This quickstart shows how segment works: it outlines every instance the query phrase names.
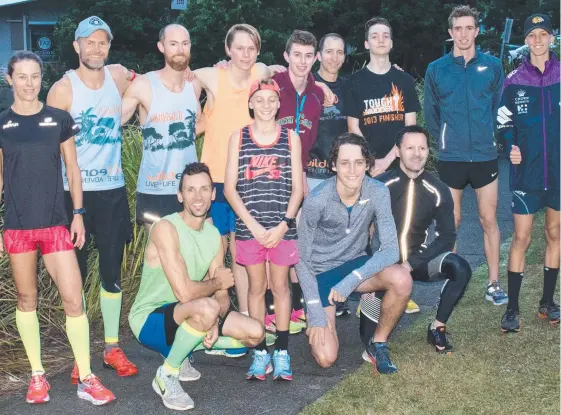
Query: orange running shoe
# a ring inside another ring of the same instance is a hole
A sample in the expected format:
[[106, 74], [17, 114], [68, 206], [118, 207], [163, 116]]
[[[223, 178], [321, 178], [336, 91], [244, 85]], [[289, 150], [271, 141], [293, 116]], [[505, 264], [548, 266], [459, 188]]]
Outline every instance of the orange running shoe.
[[136, 375], [138, 371], [137, 367], [131, 362], [127, 358], [121, 348], [115, 347], [108, 352], [104, 350], [104, 367], [109, 368], [115, 369], [118, 376], [124, 377]]
[[77, 395], [80, 399], [83, 399], [89, 401], [95, 405], [103, 405], [115, 400], [115, 396], [110, 390], [103, 386], [98, 378], [94, 374], [90, 374], [83, 380], [78, 384]]
[[50, 388], [49, 384], [44, 373], [33, 374], [31, 379], [26, 397], [26, 403], [36, 404], [48, 402], [50, 399], [48, 392]]
[[71, 373], [71, 383], [75, 385], [77, 385], [79, 382], [79, 372], [77, 364], [75, 363], [73, 369]]

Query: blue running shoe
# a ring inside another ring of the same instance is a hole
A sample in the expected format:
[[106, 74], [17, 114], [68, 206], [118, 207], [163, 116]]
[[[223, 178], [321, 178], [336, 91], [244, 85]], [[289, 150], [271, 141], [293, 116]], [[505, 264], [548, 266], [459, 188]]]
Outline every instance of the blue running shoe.
[[486, 300], [491, 302], [495, 305], [502, 305], [508, 303], [508, 296], [500, 286], [497, 280], [487, 285], [485, 296]]
[[559, 306], [554, 302], [549, 303], [545, 302], [540, 302], [538, 314], [538, 317], [542, 319], [548, 319], [552, 325], [556, 324], [560, 322], [560, 310]]
[[209, 355], [216, 355], [223, 356], [231, 358], [236, 358], [245, 356], [248, 352], [248, 349], [244, 347], [241, 348], [221, 349], [207, 349], [206, 348], [205, 353]]
[[377, 371], [381, 374], [391, 374], [397, 372], [397, 368], [391, 361], [389, 357], [389, 349], [386, 342], [378, 342], [376, 343], [371, 343], [362, 355], [364, 360], [375, 365]]
[[273, 370], [271, 363], [271, 358], [266, 350], [255, 350], [253, 356], [253, 362], [248, 371], [246, 377], [247, 380], [266, 380], [266, 375], [271, 373]]
[[290, 381], [293, 379], [291, 365], [291, 360], [286, 350], [275, 350], [273, 356], [273, 361], [274, 369], [273, 376], [274, 380], [279, 380]]

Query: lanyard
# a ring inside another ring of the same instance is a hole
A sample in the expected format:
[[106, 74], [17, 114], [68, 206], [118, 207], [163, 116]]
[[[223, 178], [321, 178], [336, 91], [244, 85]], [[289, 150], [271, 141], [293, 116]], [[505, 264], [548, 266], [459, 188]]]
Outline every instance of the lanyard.
[[307, 95], [303, 96], [301, 101], [299, 103], [299, 95], [300, 94], [296, 93], [296, 107], [295, 126], [295, 130], [296, 134], [300, 134], [300, 116], [304, 109], [304, 105], [307, 97]]

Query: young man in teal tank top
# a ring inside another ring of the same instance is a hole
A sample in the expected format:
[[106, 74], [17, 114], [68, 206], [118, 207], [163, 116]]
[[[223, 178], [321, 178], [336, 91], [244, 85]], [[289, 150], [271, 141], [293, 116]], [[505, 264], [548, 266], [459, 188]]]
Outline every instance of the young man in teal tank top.
[[[67, 184], [65, 195], [68, 217], [78, 214], [83, 216], [86, 233], [86, 243], [83, 249], [75, 249], [83, 281], [87, 278], [88, 245], [93, 234], [99, 254], [100, 302], [104, 327], [105, 342], [104, 363], [116, 370], [118, 376], [130, 376], [138, 373], [136, 366], [128, 360], [119, 345], [119, 328], [122, 298], [121, 285], [121, 266], [125, 245], [132, 236], [132, 228], [121, 160], [121, 147], [122, 139], [120, 125], [122, 96], [134, 75], [120, 65], [105, 65], [113, 37], [109, 26], [97, 16], [91, 16], [82, 21], [76, 29], [74, 47], [79, 57], [79, 68], [69, 72], [52, 86], [47, 98], [47, 105], [68, 111], [81, 126], [81, 131], [76, 137], [77, 156], [82, 178], [83, 196], [83, 209], [74, 212]], [[72, 383], [78, 383], [79, 375], [76, 364], [71, 376]]]
[[177, 198], [184, 208], [181, 212], [168, 215], [153, 224], [146, 249], [141, 284], [129, 316], [129, 323], [134, 334], [142, 344], [164, 356], [165, 362], [158, 369], [152, 384], [153, 389], [162, 399], [165, 406], [171, 409], [184, 410], [195, 407], [193, 401], [179, 384], [179, 380], [191, 380], [188, 354], [201, 349], [252, 347], [258, 345], [264, 337], [263, 325], [257, 320], [234, 311], [230, 312], [230, 302], [227, 290], [234, 284], [232, 271], [224, 266], [224, 257], [219, 231], [206, 220], [215, 191], [208, 167], [202, 163], [192, 163], [187, 165], [181, 175]]

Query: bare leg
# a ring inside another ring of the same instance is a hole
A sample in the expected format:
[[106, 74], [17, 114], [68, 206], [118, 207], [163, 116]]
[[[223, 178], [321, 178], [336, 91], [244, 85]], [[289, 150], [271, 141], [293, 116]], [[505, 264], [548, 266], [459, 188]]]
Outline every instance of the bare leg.
[[267, 283], [265, 263], [247, 266], [246, 267], [247, 272], [249, 279], [249, 287], [248, 306], [250, 316], [256, 319], [263, 324], [265, 319], [265, 300], [264, 300]]
[[380, 291], [385, 291], [382, 303], [380, 320], [373, 338], [373, 342], [386, 342], [393, 329], [398, 322], [403, 312], [410, 297], [412, 286], [412, 279], [410, 274], [402, 265], [395, 264], [385, 269], [368, 280], [359, 285], [356, 291], [360, 293], [368, 293]]
[[[456, 232], [458, 232], [460, 226], [461, 220], [461, 209], [463, 194], [463, 190], [459, 189], [449, 188], [451, 192], [454, 204], [454, 218], [455, 222]], [[452, 252], [456, 253], [457, 249], [457, 241]]]
[[180, 325], [185, 322], [194, 329], [200, 332], [207, 332], [213, 327], [216, 322], [220, 308], [218, 302], [211, 298], [200, 298], [186, 303], [175, 305], [173, 316], [176, 324]]
[[544, 266], [551, 268], [560, 268], [560, 212], [547, 207], [545, 229], [547, 245], [546, 248], [545, 259]]
[[311, 346], [311, 354], [321, 368], [327, 368], [333, 365], [337, 359], [339, 346], [337, 333], [336, 330], [336, 325], [335, 306], [331, 306], [323, 308], [334, 330], [332, 333], [329, 329], [325, 329], [325, 337], [324, 344], [322, 345]]
[[534, 215], [526, 215], [514, 214], [514, 231], [510, 248], [508, 266], [508, 271], [517, 272], [523, 272], [525, 265], [525, 255], [529, 246], [531, 238], [531, 232], [533, 224]]
[[227, 317], [223, 327], [222, 331], [225, 336], [229, 336], [241, 341], [246, 347], [255, 347], [259, 345], [263, 339], [265, 334], [263, 326], [256, 318], [249, 317], [237, 312], [231, 312]]
[[[234, 277], [236, 292], [238, 302], [239, 312], [248, 312], [248, 300], [249, 284], [248, 275], [244, 266], [237, 264], [235, 260], [236, 256], [235, 233], [231, 231], [230, 236], [230, 242], [229, 249], [231, 254], [232, 264], [232, 270]], [[224, 247], [228, 246], [227, 243], [226, 236], [222, 237]]]
[[270, 263], [270, 277], [271, 289], [273, 294], [275, 306], [275, 323], [278, 331], [288, 331], [291, 312], [291, 301], [290, 292], [288, 284], [288, 273], [289, 267], [276, 265], [277, 264]]
[[484, 241], [485, 253], [488, 265], [488, 278], [489, 282], [498, 281], [499, 275], [500, 245], [500, 234], [497, 222], [497, 218], [496, 214], [498, 197], [498, 179], [495, 179], [493, 182], [481, 188], [475, 190], [477, 198], [480, 222], [484, 232]]
[[77, 317], [83, 315], [82, 286], [82, 281], [76, 256], [74, 250], [70, 250], [47, 254], [43, 256], [46, 268], [56, 285], [61, 296], [63, 307], [66, 315], [72, 317]]
[[24, 312], [31, 312], [36, 310], [37, 306], [37, 251], [33, 251], [19, 254], [13, 254], [9, 255], [10, 262], [12, 270], [12, 274], [17, 293], [17, 309]]

